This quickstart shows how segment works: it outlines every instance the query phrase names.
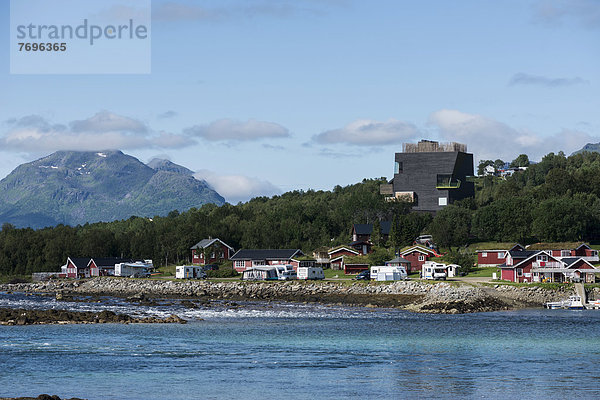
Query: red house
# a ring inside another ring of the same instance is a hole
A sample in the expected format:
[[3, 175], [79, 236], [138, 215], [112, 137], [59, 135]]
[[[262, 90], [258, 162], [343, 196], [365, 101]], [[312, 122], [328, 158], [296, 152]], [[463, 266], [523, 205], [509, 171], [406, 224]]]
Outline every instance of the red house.
[[509, 254], [506, 264], [500, 265], [501, 271], [501, 279], [513, 282], [561, 282], [574, 281], [595, 282], [595, 275], [600, 271], [587, 260], [581, 257], [566, 257], [562, 258], [551, 255], [549, 251], [521, 251], [517, 258]]
[[330, 262], [331, 268], [335, 270], [339, 270], [343, 269], [344, 261], [344, 257], [360, 255], [360, 252], [350, 246], [339, 246], [327, 251], [330, 258]]
[[[210, 238], [208, 239], [204, 239], [191, 247], [192, 253], [192, 264], [210, 264], [224, 261], [229, 259], [234, 252], [233, 248], [217, 238], [214, 239]], [[205, 261], [204, 257], [206, 253], [208, 256]]]
[[274, 265], [292, 265], [296, 271], [300, 262], [297, 258], [305, 254], [299, 249], [241, 249], [229, 258], [233, 261], [235, 270], [241, 272], [249, 268], [257, 266]]
[[426, 247], [418, 245], [416, 245], [407, 248], [400, 252], [400, 256], [410, 262], [410, 272], [417, 272], [421, 271], [423, 264], [431, 258], [435, 257], [436, 253], [432, 250]]
[[90, 266], [91, 258], [84, 258], [68, 257], [66, 265], [66, 278], [90, 278], [91, 274]]
[[522, 251], [526, 249], [518, 243], [509, 249], [478, 250], [477, 251], [477, 262], [479, 267], [492, 267], [504, 264], [507, 256], [510, 251]]

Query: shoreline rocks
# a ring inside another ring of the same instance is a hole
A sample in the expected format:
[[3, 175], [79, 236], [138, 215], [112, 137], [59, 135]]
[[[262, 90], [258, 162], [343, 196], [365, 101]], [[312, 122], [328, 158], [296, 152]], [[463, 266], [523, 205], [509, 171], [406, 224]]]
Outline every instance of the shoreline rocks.
[[68, 299], [75, 295], [96, 296], [112, 296], [125, 298], [131, 301], [152, 304], [153, 298], [164, 298], [226, 300], [234, 301], [245, 300], [304, 302], [313, 302], [363, 306], [394, 307], [416, 312], [439, 313], [458, 313], [491, 311], [530, 307], [541, 307], [545, 302], [563, 299], [569, 295], [571, 289], [563, 287], [556, 289], [549, 289], [538, 286], [490, 285], [477, 285], [459, 282], [446, 282], [400, 281], [392, 283], [333, 282], [329, 281], [248, 282], [238, 281], [219, 282], [205, 281], [181, 281], [100, 277], [81, 281], [53, 281], [24, 284], [0, 285], [0, 291], [49, 293], [63, 299]]
[[111, 311], [92, 312], [59, 310], [55, 309], [43, 310], [0, 308], [0, 325], [33, 325], [56, 324], [89, 324], [122, 323], [126, 324], [135, 323], [178, 323], [185, 324], [187, 321], [173, 314], [166, 318], [146, 317], [141, 318], [137, 317], [133, 317], [125, 314], [117, 314]]

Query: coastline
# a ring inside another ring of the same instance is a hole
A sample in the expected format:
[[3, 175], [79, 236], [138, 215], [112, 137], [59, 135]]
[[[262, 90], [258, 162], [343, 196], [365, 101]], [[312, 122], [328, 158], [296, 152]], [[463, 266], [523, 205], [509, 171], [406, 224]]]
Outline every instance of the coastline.
[[[31, 283], [5, 284], [0, 285], [0, 292], [51, 293], [59, 297], [76, 295], [85, 296], [112, 296], [132, 299], [137, 301], [155, 298], [182, 298], [212, 300], [245, 300], [307, 302], [374, 307], [390, 307], [408, 310], [413, 312], [453, 314], [505, 310], [535, 307], [541, 307], [545, 302], [561, 300], [569, 295], [571, 288], [562, 286], [550, 289], [534, 285], [528, 286], [519, 286], [499, 284], [478, 284], [458, 282], [441, 282], [399, 281], [388, 284], [375, 283], [318, 281], [254, 282], [231, 281], [227, 282], [195, 281], [178, 281], [166, 280], [101, 277], [78, 281], [54, 281]], [[594, 289], [597, 295], [599, 289]]]

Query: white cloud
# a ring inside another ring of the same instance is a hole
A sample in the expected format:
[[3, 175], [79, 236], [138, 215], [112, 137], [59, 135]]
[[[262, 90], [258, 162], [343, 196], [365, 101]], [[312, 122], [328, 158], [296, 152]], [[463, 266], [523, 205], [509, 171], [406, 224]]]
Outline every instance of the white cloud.
[[27, 153], [66, 150], [92, 151], [100, 149], [135, 149], [160, 147], [167, 148], [178, 148], [189, 144], [194, 141], [186, 136], [163, 132], [154, 132], [137, 120], [103, 111], [87, 119], [74, 121], [66, 125], [60, 124], [53, 124], [41, 116], [32, 115], [10, 121], [10, 126], [7, 132], [0, 136], [0, 149], [7, 151], [22, 151]]
[[284, 138], [290, 136], [289, 130], [281, 125], [272, 122], [258, 121], [253, 119], [243, 122], [230, 119], [221, 119], [206, 125], [198, 125], [184, 129], [184, 133], [190, 136], [198, 136], [210, 141], [252, 141], [264, 138]]
[[131, 118], [122, 116], [105, 111], [101, 111], [91, 117], [84, 120], [74, 121], [70, 123], [71, 130], [74, 132], [94, 132], [101, 133], [106, 132], [123, 131], [141, 133], [147, 132], [148, 128], [141, 122]]
[[563, 151], [567, 154], [579, 149], [589, 142], [599, 142], [600, 138], [592, 136], [582, 131], [564, 129], [554, 135], [543, 136], [538, 133], [523, 129], [517, 129], [496, 120], [477, 114], [470, 114], [455, 110], [441, 110], [430, 114], [429, 123], [439, 129], [440, 137], [448, 141], [454, 141], [467, 144], [469, 152], [473, 153], [478, 160], [499, 158], [509, 162], [521, 153], [527, 154], [533, 160], [539, 160], [543, 155], [553, 152]]
[[240, 201], [247, 201], [254, 197], [263, 196], [271, 196], [282, 193], [281, 189], [266, 180], [240, 175], [220, 175], [215, 172], [208, 170], [199, 170], [194, 175], [195, 179], [204, 180], [210, 185], [230, 203], [235, 204]]
[[353, 145], [370, 146], [376, 146], [401, 143], [408, 140], [415, 140], [419, 135], [419, 129], [413, 124], [393, 119], [383, 122], [364, 119], [354, 121], [342, 128], [326, 131], [314, 136], [313, 140], [318, 143], [325, 144], [330, 144], [341, 143]]

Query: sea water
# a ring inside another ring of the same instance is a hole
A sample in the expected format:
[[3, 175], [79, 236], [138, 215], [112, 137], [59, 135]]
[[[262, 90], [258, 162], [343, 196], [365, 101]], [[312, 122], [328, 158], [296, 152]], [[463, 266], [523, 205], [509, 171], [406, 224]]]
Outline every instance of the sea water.
[[0, 396], [36, 396], [43, 393], [92, 399], [309, 399], [481, 398], [600, 399], [600, 312], [538, 309], [459, 315], [416, 314], [399, 310], [284, 303], [248, 302], [239, 307], [225, 303], [214, 303], [209, 307], [187, 308], [177, 301], [166, 301], [159, 305], [140, 306], [112, 298], [104, 298], [101, 303], [79, 302], [62, 302], [46, 297], [0, 294], [0, 307], [59, 308], [87, 311], [111, 310], [145, 316], [164, 316], [175, 313], [189, 320], [188, 324], [129, 324], [0, 326]]

